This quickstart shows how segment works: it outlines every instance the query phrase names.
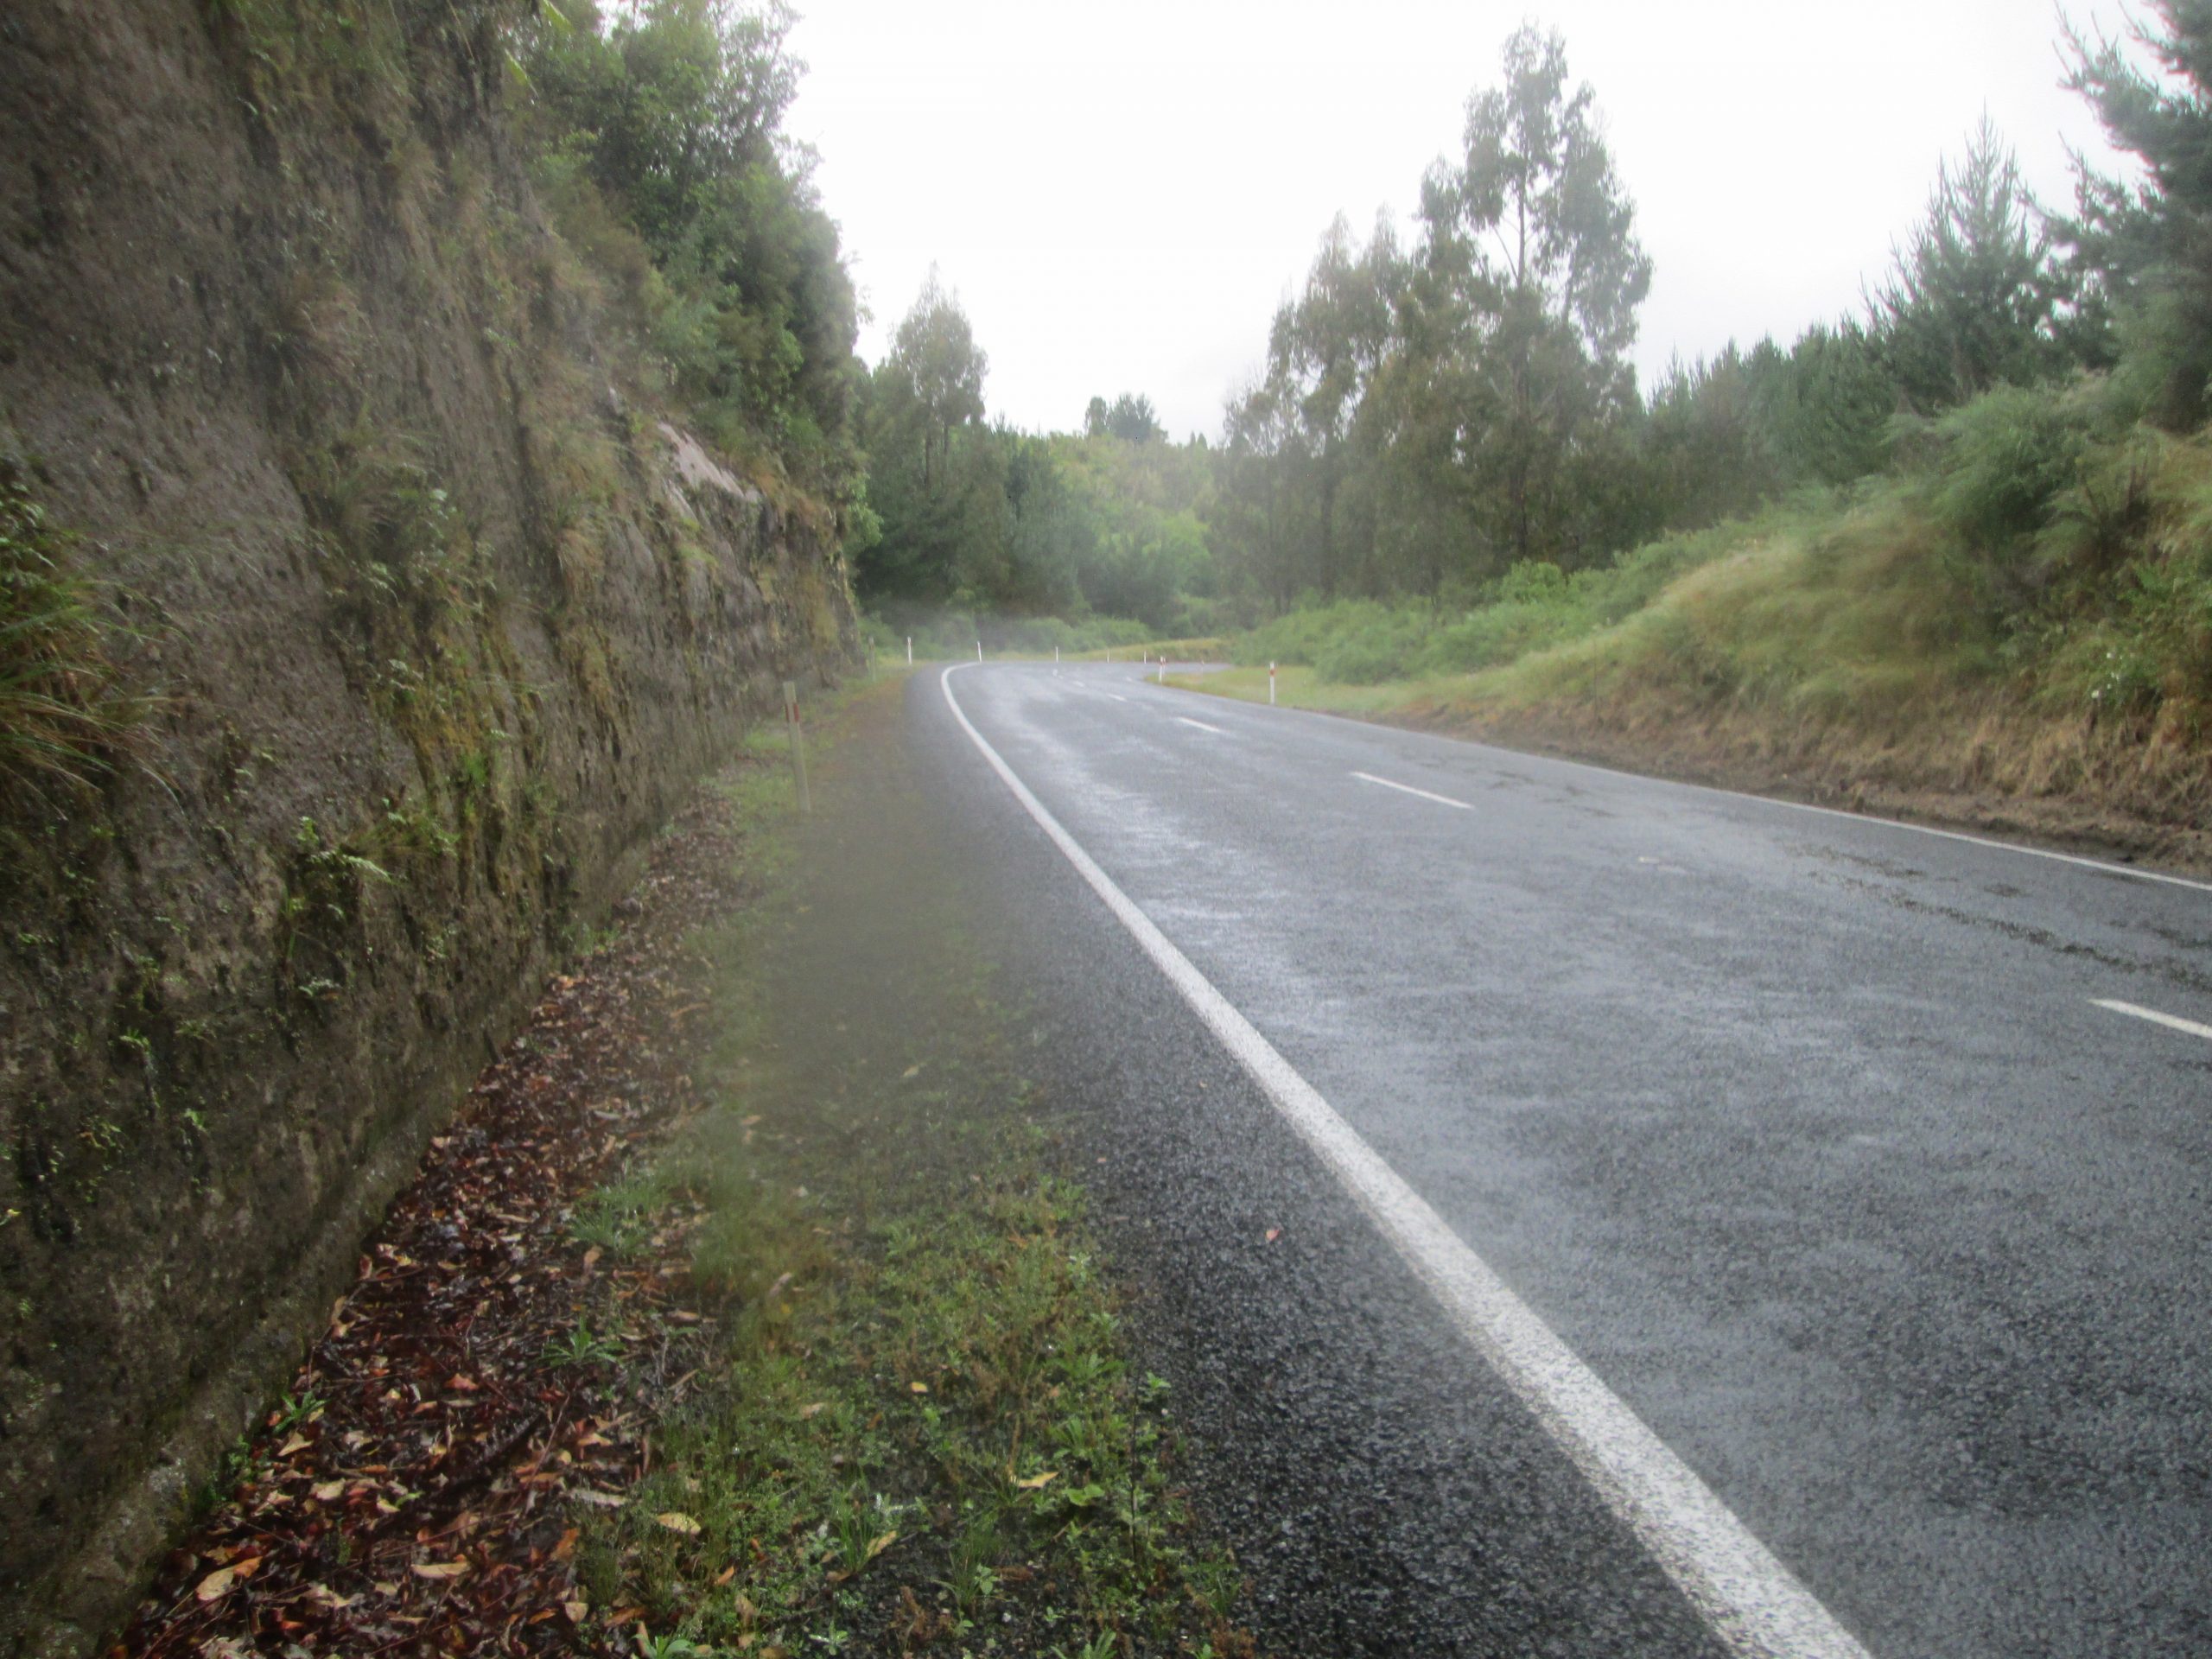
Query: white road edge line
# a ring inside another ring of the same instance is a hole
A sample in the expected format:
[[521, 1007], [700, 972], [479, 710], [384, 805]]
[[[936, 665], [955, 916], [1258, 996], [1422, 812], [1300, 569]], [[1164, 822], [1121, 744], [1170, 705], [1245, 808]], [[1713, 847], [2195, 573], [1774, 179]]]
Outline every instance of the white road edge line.
[[1424, 798], [1440, 804], [1459, 810], [1473, 810], [1471, 804], [1355, 769], [1349, 774], [1359, 780]]
[[1227, 734], [1224, 728], [1185, 716], [1178, 715], [1174, 717], [1179, 722], [1214, 734]]
[[[1325, 710], [1295, 708], [1275, 709], [1255, 702], [1246, 706], [1286, 715], [1300, 715], [1380, 731], [1427, 737], [1440, 742], [1455, 742], [1583, 771], [1836, 818], [1861, 824], [1879, 825], [2001, 851], [2066, 863], [2104, 874], [2212, 893], [2212, 882], [1891, 817], [1642, 772], [1532, 751], [1512, 749], [1472, 739], [1453, 739], [1433, 734], [1408, 733], [1405, 728]], [[1228, 696], [1226, 693], [1189, 692], [1184, 695]]]
[[2212, 1039], [2212, 1027], [2124, 1001], [2094, 997], [2091, 1001], [2098, 1007], [2208, 1039]]
[[953, 716], [1009, 791], [1420, 1278], [1461, 1332], [1510, 1388], [1698, 1610], [1724, 1648], [1745, 1659], [1870, 1659], [1865, 1649], [1657, 1436], [1590, 1370], [1203, 975], [1076, 842], [971, 723], [950, 685], [957, 664], [942, 673], [939, 686]]

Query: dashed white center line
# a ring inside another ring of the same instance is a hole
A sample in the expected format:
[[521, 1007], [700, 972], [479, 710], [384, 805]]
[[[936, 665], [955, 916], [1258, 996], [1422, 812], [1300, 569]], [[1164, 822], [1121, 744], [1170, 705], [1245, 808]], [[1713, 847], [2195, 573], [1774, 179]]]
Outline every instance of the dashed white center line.
[[1353, 771], [1351, 775], [1359, 780], [1423, 798], [1456, 810], [1473, 810], [1471, 804], [1404, 784], [1359, 771]]
[[1115, 701], [1126, 703], [1130, 700], [1118, 694], [1108, 692], [1107, 696]]
[[1227, 734], [1224, 729], [1186, 716], [1175, 716], [1179, 722], [1215, 734]]
[[2090, 1000], [2096, 1006], [2207, 1039], [2212, 1039], [2212, 1027], [2124, 1001], [2097, 998]]

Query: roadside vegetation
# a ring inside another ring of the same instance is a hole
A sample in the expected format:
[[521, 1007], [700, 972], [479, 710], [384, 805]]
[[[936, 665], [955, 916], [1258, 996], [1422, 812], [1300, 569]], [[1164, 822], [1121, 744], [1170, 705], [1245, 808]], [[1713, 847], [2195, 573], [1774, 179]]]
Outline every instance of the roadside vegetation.
[[688, 1659], [931, 1653], [1046, 1659], [1230, 1658], [1255, 1652], [1237, 1622], [1243, 1574], [1185, 1503], [1173, 1398], [1131, 1351], [1118, 1287], [1054, 1134], [1050, 1103], [1020, 1066], [1031, 1045], [962, 918], [969, 907], [902, 802], [897, 682], [810, 708], [815, 815], [799, 821], [781, 734], [765, 731], [669, 830], [615, 928], [588, 942], [364, 1248], [364, 1271], [296, 1377], [221, 1469], [124, 1646], [146, 1654], [239, 1654], [278, 1638], [327, 1650], [584, 1652]]
[[[961, 930], [961, 908], [910, 828], [859, 826], [855, 814], [880, 811], [896, 699], [878, 694], [845, 715], [852, 748], [823, 759], [817, 801], [829, 827], [788, 842], [791, 790], [779, 770], [753, 773], [739, 804], [774, 885], [763, 901], [694, 940], [713, 970], [713, 1037], [697, 1071], [715, 1106], [583, 1212], [584, 1230], [612, 1252], [681, 1238], [694, 1300], [715, 1331], [681, 1388], [661, 1389], [648, 1473], [620, 1509], [587, 1510], [576, 1558], [579, 1596], [617, 1625], [638, 1624], [672, 1652], [1227, 1656], [1251, 1650], [1231, 1621], [1242, 1580], [1230, 1558], [1197, 1533], [1176, 1484], [1177, 1439], [1166, 1385], [1131, 1363], [1112, 1279], [1084, 1221], [1084, 1192], [1058, 1170], [1049, 1109], [1021, 1071], [990, 968]], [[938, 965], [926, 986], [910, 982], [916, 951]]]
[[100, 584], [83, 572], [67, 537], [51, 523], [29, 470], [14, 454], [0, 453], [0, 792], [10, 806], [33, 800], [45, 804], [86, 791], [111, 768], [115, 757], [133, 748], [149, 701], [125, 688], [114, 647], [128, 636]]
[[[1470, 99], [1465, 150], [1429, 169], [1409, 243], [1386, 217], [1363, 241], [1341, 219], [1328, 232], [1301, 289], [1275, 314], [1265, 367], [1230, 402], [1219, 440], [1180, 445], [1093, 416], [1084, 435], [1030, 440], [955, 421], [939, 443], [950, 458], [1041, 445], [1062, 467], [1135, 442], [1192, 478], [1181, 497], [1198, 531], [1172, 562], [1188, 597], [1135, 609], [1157, 632], [1228, 632], [1243, 672], [1208, 679], [1211, 690], [1265, 696], [1265, 664], [1283, 664], [1277, 694], [1351, 710], [1462, 723], [1656, 766], [1856, 793], [1867, 779], [1935, 810], [2014, 814], [1967, 795], [2061, 803], [2084, 833], [2184, 830], [2212, 808], [2200, 781], [2212, 704], [2212, 457], [2205, 438], [2212, 316], [2202, 229], [2212, 200], [2195, 161], [2212, 131], [2212, 27], [2197, 9], [2158, 0], [2120, 39], [2063, 35], [2071, 79], [2131, 165], [2124, 178], [2081, 171], [2071, 205], [2033, 200], [2001, 135], [1986, 123], [1940, 166], [1923, 215], [1854, 315], [1685, 365], [1639, 389], [1629, 356], [1650, 272], [1588, 87], [1573, 82], [1560, 38], [1525, 28], [1507, 45], [1501, 80]], [[939, 597], [1080, 616], [1020, 536], [976, 531], [931, 551], [887, 508], [882, 546], [900, 549], [898, 584], [861, 560], [863, 592], [881, 600], [938, 572]], [[910, 322], [962, 345], [979, 390], [983, 363], [950, 299], [933, 289]], [[1012, 484], [989, 499], [991, 524], [1021, 525], [1037, 498]]]
[[[1524, 27], [1467, 105], [1465, 144], [1418, 180], [1412, 234], [1385, 216], [1364, 238], [1340, 217], [1269, 327], [1267, 356], [1211, 435], [1170, 435], [1141, 392], [1094, 397], [1065, 431], [1023, 432], [986, 419], [988, 359], [950, 280], [933, 272], [873, 367], [855, 357], [855, 297], [809, 154], [783, 127], [804, 67], [791, 53], [791, 10], [734, 0], [550, 1], [507, 15], [508, 113], [581, 283], [630, 341], [650, 393], [679, 409], [786, 509], [824, 520], [841, 540], [880, 655], [1073, 654], [1174, 639], [1235, 637], [1239, 660], [1310, 669], [1316, 696], [1369, 707], [1452, 705], [1469, 721], [1543, 706], [1563, 729], [1599, 706], [1830, 719], [1848, 741], [1917, 705], [1932, 752], [1965, 698], [2011, 715], [2201, 749], [2212, 698], [2205, 512], [2212, 302], [2202, 239], [2212, 198], [2192, 160], [2212, 131], [2212, 23], [2177, 0], [2157, 0], [2120, 39], [2063, 35], [2071, 79], [2131, 164], [2122, 178], [2082, 172], [2070, 205], [2034, 200], [2001, 134], [1986, 123], [1940, 164], [1923, 217], [1852, 314], [1682, 365], [1640, 387], [1630, 357], [1652, 272], [1590, 87], [1574, 81], [1561, 39]], [[128, 722], [126, 701], [46, 691], [0, 709], [17, 755], [98, 769], [105, 719]], [[262, 65], [298, 67], [359, 49], [259, 4], [236, 8]], [[594, 468], [580, 453], [568, 534], [588, 540]]]

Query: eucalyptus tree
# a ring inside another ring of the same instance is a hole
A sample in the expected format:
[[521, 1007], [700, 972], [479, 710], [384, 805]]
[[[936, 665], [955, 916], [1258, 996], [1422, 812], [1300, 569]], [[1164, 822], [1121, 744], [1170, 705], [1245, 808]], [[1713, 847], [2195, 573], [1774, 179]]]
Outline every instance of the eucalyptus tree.
[[1373, 516], [1363, 513], [1357, 547], [1348, 547], [1340, 499], [1358, 459], [1353, 435], [1370, 387], [1395, 336], [1395, 309], [1404, 283], [1404, 264], [1392, 225], [1382, 216], [1365, 247], [1358, 245], [1341, 214], [1326, 232], [1300, 296], [1280, 308], [1271, 327], [1267, 378], [1276, 404], [1296, 417], [1301, 440], [1294, 450], [1308, 465], [1315, 576], [1324, 594], [1341, 591], [1372, 561]]
[[1215, 553], [1230, 575], [1262, 596], [1270, 609], [1278, 613], [1290, 608], [1306, 584], [1301, 562], [1296, 556], [1297, 536], [1287, 480], [1294, 449], [1301, 442], [1294, 414], [1287, 408], [1281, 390], [1262, 378], [1247, 385], [1227, 405], [1221, 444], [1211, 453], [1216, 484], [1211, 518]]
[[1424, 233], [1408, 302], [1428, 315], [1421, 325], [1446, 356], [1437, 367], [1456, 417], [1450, 453], [1471, 518], [1484, 531], [1491, 559], [1573, 558], [1590, 537], [1576, 492], [1578, 456], [1597, 429], [1633, 410], [1636, 310], [1649, 290], [1652, 265], [1634, 235], [1634, 209], [1613, 168], [1588, 86], [1572, 86], [1561, 37], [1524, 25], [1505, 45], [1503, 84], [1470, 99], [1460, 160], [1434, 165], [1424, 181], [1420, 208]]
[[972, 327], [956, 295], [945, 291], [932, 264], [916, 302], [893, 335], [891, 352], [877, 372], [890, 412], [907, 416], [910, 433], [920, 440], [923, 493], [935, 499], [947, 485], [952, 435], [962, 427], [981, 421], [985, 411], [982, 391], [988, 356], [975, 341]]
[[868, 459], [869, 503], [880, 520], [880, 537], [855, 563], [855, 576], [868, 596], [940, 603], [955, 600], [963, 589], [987, 592], [1004, 582], [1007, 555], [1006, 449], [982, 423], [987, 359], [956, 296], [946, 290], [933, 266], [912, 307], [894, 332], [890, 349], [870, 378], [860, 429]]

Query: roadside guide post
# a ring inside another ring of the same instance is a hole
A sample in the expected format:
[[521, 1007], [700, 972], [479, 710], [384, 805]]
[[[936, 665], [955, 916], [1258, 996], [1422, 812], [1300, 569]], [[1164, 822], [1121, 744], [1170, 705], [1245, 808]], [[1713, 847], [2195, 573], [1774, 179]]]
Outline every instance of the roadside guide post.
[[791, 741], [792, 764], [802, 815], [810, 815], [810, 803], [804, 755], [803, 741], [795, 682], [787, 680], [783, 683], [786, 721]]
[[1271, 707], [1276, 706], [1276, 664], [1271, 661], [1268, 666], [1268, 679], [1269, 703]]
[[913, 662], [912, 640], [911, 636], [907, 636], [906, 640], [906, 663], [911, 669]]

